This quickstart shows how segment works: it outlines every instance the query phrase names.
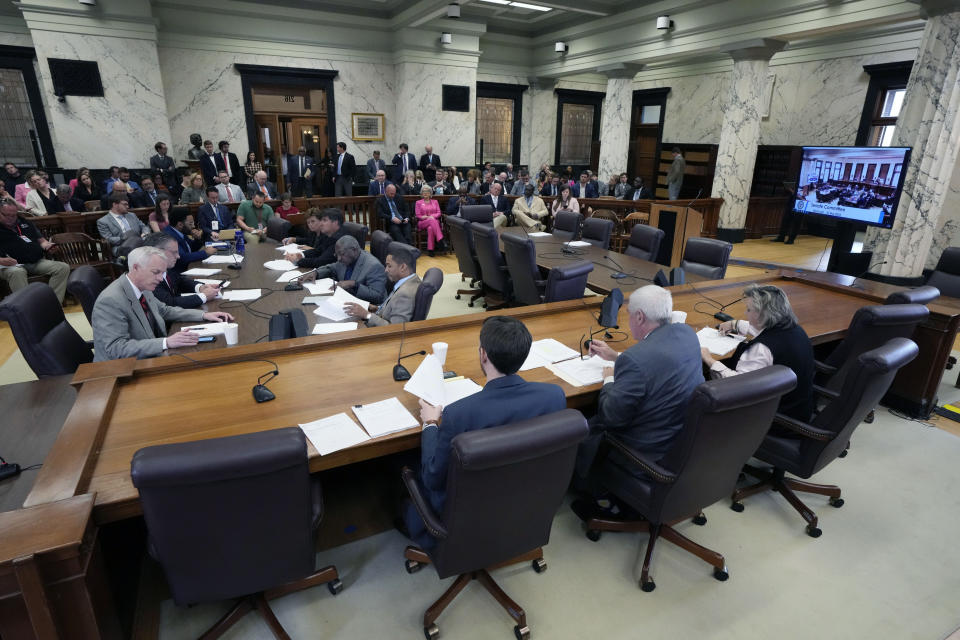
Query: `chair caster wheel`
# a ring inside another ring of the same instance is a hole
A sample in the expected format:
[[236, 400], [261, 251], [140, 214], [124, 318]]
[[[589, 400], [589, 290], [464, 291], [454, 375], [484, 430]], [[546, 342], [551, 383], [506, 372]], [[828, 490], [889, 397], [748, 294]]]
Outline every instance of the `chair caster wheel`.
[[848, 452], [848, 450], [844, 450], [837, 456], [840, 458], [844, 458], [847, 456]]
[[872, 411], [864, 418], [863, 422], [868, 424], [872, 424], [874, 422], [875, 418], [875, 413], [876, 412]]
[[812, 525], [808, 525], [806, 528], [807, 535], [813, 538], [819, 538], [822, 534], [822, 530]]
[[339, 579], [335, 579], [327, 583], [327, 587], [331, 594], [335, 596], [343, 590], [343, 583]]
[[692, 518], [692, 522], [697, 525], [701, 526], [705, 525], [707, 521], [706, 517], [702, 514], [698, 514], [698, 515]]
[[713, 574], [714, 578], [719, 581], [725, 581], [729, 578], [729, 574], [726, 568], [722, 569], [715, 568]]
[[413, 574], [417, 572], [422, 568], [422, 564], [416, 561], [412, 560], [405, 560], [405, 568], [408, 574]]
[[548, 569], [547, 564], [543, 558], [537, 558], [532, 561], [532, 567], [535, 572], [539, 574], [544, 572]]
[[440, 630], [436, 624], [432, 624], [429, 626], [424, 628], [424, 635], [427, 640], [434, 640], [440, 636]]
[[744, 511], [744, 505], [740, 502], [733, 502], [730, 507], [732, 510], [739, 513]]
[[646, 582], [641, 582], [640, 585], [641, 590], [645, 592], [652, 592], [656, 587], [654, 580], [649, 580]]
[[843, 506], [844, 505], [844, 501], [843, 499], [838, 497], [839, 498], [830, 498], [829, 500], [829, 504], [835, 508], [839, 508]]
[[521, 628], [519, 625], [515, 625], [514, 629], [514, 633], [517, 640], [529, 640], [530, 636], [531, 636], [529, 628], [525, 626]]
[[590, 540], [594, 542], [599, 541], [601, 537], [601, 531], [592, 529], [586, 530], [586, 537]]
[[455, 297], [456, 300], [460, 300], [461, 298], [460, 294], [456, 294]]

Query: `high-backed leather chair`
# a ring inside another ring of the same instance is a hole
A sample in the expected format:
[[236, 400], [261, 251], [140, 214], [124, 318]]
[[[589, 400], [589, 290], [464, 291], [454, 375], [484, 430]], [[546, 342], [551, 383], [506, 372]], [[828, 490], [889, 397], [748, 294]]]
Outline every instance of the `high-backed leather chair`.
[[753, 456], [773, 467], [769, 472], [748, 466], [743, 469], [761, 480], [756, 484], [742, 488], [733, 493], [731, 508], [736, 511], [743, 511], [742, 499], [768, 489], [776, 490], [798, 511], [807, 523], [806, 533], [815, 538], [821, 535], [816, 514], [800, 500], [794, 492], [799, 491], [828, 496], [830, 505], [838, 508], [843, 505], [840, 488], [832, 485], [820, 485], [784, 477], [788, 473], [807, 479], [822, 469], [845, 451], [855, 428], [877, 405], [890, 386], [899, 369], [914, 359], [919, 351], [917, 345], [907, 338], [893, 338], [882, 346], [860, 354], [838, 394], [818, 386], [814, 389], [829, 401], [810, 424], [778, 414], [771, 430]]
[[479, 224], [492, 224], [493, 216], [493, 206], [485, 204], [467, 205], [461, 207], [461, 217], [469, 222]]
[[940, 292], [936, 287], [930, 286], [923, 286], [915, 288], [899, 291], [889, 294], [883, 304], [920, 304], [925, 305], [932, 302], [940, 296]]
[[73, 269], [68, 277], [66, 290], [80, 302], [87, 320], [91, 322], [93, 308], [97, 298], [105, 287], [104, 277], [93, 267], [85, 265]]
[[367, 226], [354, 222], [347, 221], [342, 223], [342, 228], [346, 234], [353, 236], [357, 241], [361, 249], [364, 250], [369, 230]]
[[942, 295], [960, 298], [960, 247], [948, 247], [941, 255], [935, 269], [928, 277], [926, 284], [938, 288]]
[[267, 237], [279, 242], [290, 235], [292, 223], [278, 215], [274, 215], [267, 221], [266, 230]]
[[644, 519], [630, 521], [594, 517], [587, 521], [587, 538], [599, 541], [601, 530], [649, 532], [649, 539], [640, 579], [640, 588], [646, 592], [652, 591], [656, 586], [649, 574], [652, 554], [658, 538], [662, 537], [714, 566], [714, 578], [721, 581], [728, 579], [727, 567], [721, 554], [696, 544], [671, 526], [673, 522], [692, 517], [695, 524], [706, 524], [703, 509], [727, 496], [734, 488], [741, 469], [762, 441], [776, 412], [781, 397], [796, 387], [796, 374], [781, 364], [735, 376], [704, 382], [695, 389], [688, 402], [685, 422], [670, 448], [658, 462], [620, 441], [614, 432], [607, 432], [604, 440], [607, 456], [603, 458], [603, 449], [593, 469], [600, 483], [642, 515]]
[[593, 269], [593, 264], [589, 261], [583, 260], [553, 267], [548, 274], [543, 299], [545, 303], [583, 298], [589, 275]]
[[461, 272], [461, 280], [470, 279], [470, 289], [459, 289], [454, 297], [459, 300], [462, 295], [471, 295], [468, 306], [472, 307], [476, 299], [483, 296], [482, 288], [474, 288], [477, 282], [481, 280], [481, 271], [479, 262], [477, 258], [470, 222], [458, 216], [447, 216], [446, 220], [449, 226], [450, 239], [458, 262], [458, 266]]
[[426, 319], [430, 309], [434, 295], [441, 287], [443, 283], [443, 273], [441, 269], [433, 267], [426, 271], [422, 280], [417, 290], [415, 297], [413, 314], [411, 318], [412, 321], [418, 321]]
[[514, 299], [523, 304], [532, 304], [582, 298], [588, 275], [593, 269], [593, 264], [588, 261], [579, 261], [551, 269], [546, 279], [543, 278], [540, 270], [536, 263], [536, 251], [534, 243], [531, 239], [506, 233], [501, 236], [505, 258], [513, 286]]
[[576, 240], [580, 233], [583, 222], [583, 214], [562, 210], [555, 212], [554, 217], [552, 235], [558, 239], [565, 241], [569, 241]]
[[628, 255], [652, 262], [656, 262], [659, 255], [660, 248], [665, 232], [661, 229], [638, 223], [632, 227], [628, 244], [624, 253]]
[[93, 361], [92, 349], [66, 320], [63, 309], [54, 292], [47, 284], [35, 282], [9, 295], [0, 302], [0, 320], [6, 320], [9, 324], [15, 340], [25, 360], [37, 377], [41, 378], [74, 373], [79, 365]]
[[709, 279], [723, 279], [726, 271], [730, 254], [732, 250], [732, 243], [709, 238], [688, 238], [680, 266], [687, 272], [697, 274]]
[[370, 243], [370, 253], [379, 260], [381, 264], [385, 264], [389, 244], [393, 241], [392, 237], [384, 231], [380, 230], [374, 230], [371, 236]]
[[[419, 258], [421, 255], [421, 251], [417, 248], [411, 245], [404, 243], [396, 241], [391, 241], [387, 246], [387, 255], [390, 254], [392, 249], [396, 246], [405, 248], [413, 254], [415, 258]], [[384, 262], [386, 258], [386, 254], [384, 260]]]
[[324, 583], [334, 595], [343, 588], [334, 565], [315, 571], [315, 535], [323, 513], [320, 485], [309, 473], [306, 440], [301, 428], [292, 427], [228, 437], [147, 447], [136, 452], [131, 463], [131, 479], [139, 491], [149, 537], [148, 550], [162, 566], [174, 600], [179, 606], [238, 598], [237, 604], [208, 631], [209, 637], [218, 637], [249, 611], [256, 609], [264, 618], [277, 638], [288, 638], [268, 603], [269, 599]]
[[614, 222], [608, 219], [591, 217], [583, 221], [581, 239], [605, 250], [609, 250], [611, 237], [615, 226]]
[[403, 469], [403, 478], [414, 504], [438, 544], [428, 553], [410, 545], [405, 552], [407, 570], [412, 573], [427, 563], [433, 564], [440, 578], [458, 576], [452, 585], [424, 614], [423, 624], [426, 637], [431, 639], [440, 633], [435, 621], [458, 593], [475, 578], [507, 611], [516, 622], [514, 630], [517, 638], [529, 638], [524, 610], [501, 590], [489, 573], [487, 568], [508, 563], [532, 560], [534, 569], [539, 573], [546, 569], [541, 547], [548, 542], [553, 518], [563, 498], [573, 470], [577, 446], [588, 434], [586, 420], [577, 410], [566, 410], [498, 427], [462, 433], [454, 438], [447, 479], [447, 497], [442, 514], [437, 514], [424, 496], [414, 472], [408, 468]]
[[484, 306], [491, 309], [503, 307], [510, 303], [513, 297], [512, 286], [504, 259], [499, 247], [499, 237], [497, 231], [491, 226], [471, 223], [471, 229], [477, 254], [478, 261], [481, 267], [482, 280], [484, 292], [493, 291], [499, 293], [502, 298], [502, 304], [492, 305], [485, 300]]

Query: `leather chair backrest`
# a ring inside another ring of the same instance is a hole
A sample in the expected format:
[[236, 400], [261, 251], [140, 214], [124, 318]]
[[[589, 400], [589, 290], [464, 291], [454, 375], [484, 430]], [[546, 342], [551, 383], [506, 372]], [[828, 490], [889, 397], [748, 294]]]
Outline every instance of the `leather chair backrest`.
[[266, 231], [267, 237], [277, 241], [282, 241], [285, 237], [289, 237], [292, 224], [287, 220], [277, 215], [273, 215], [267, 222]]
[[660, 247], [665, 232], [661, 229], [638, 223], [633, 226], [631, 232], [627, 248], [624, 253], [628, 255], [652, 262], [656, 262], [659, 255]]
[[[413, 254], [415, 258], [419, 258], [421, 255], [421, 251], [417, 248], [411, 245], [404, 243], [396, 241], [391, 241], [387, 246], [387, 255], [389, 255], [394, 247], [402, 247], [409, 251]], [[384, 257], [386, 260], [386, 255]]]
[[497, 231], [490, 226], [470, 223], [473, 236], [484, 287], [500, 292], [505, 295], [509, 294], [511, 288], [502, 254], [499, 247], [499, 240]]
[[569, 211], [560, 210], [554, 214], [552, 235], [557, 238], [566, 241], [576, 240], [579, 236], [583, 220], [582, 214]]
[[703, 508], [731, 494], [742, 467], [757, 449], [768, 431], [781, 397], [796, 387], [796, 374], [789, 368], [779, 364], [740, 375], [704, 382], [695, 389], [688, 402], [684, 426], [659, 464], [677, 475], [676, 481], [668, 484], [654, 483], [647, 517], [654, 522], [667, 522], [695, 514]]
[[477, 205], [464, 205], [461, 209], [461, 217], [472, 223], [484, 224], [488, 224], [492, 223], [493, 217], [493, 206], [486, 204], [479, 204]]
[[162, 565], [175, 602], [180, 605], [228, 599], [262, 591], [307, 576], [315, 570], [315, 531], [322, 509], [317, 485], [310, 479], [305, 436], [300, 428], [293, 427], [227, 437], [147, 447], [136, 452], [131, 463], [131, 479], [139, 491], [149, 537], [150, 551]]
[[447, 480], [447, 497], [441, 516], [449, 536], [439, 541], [431, 557], [441, 578], [491, 566], [547, 544], [554, 516], [563, 499], [572, 474], [578, 444], [589, 434], [583, 414], [571, 408], [558, 412], [502, 426], [462, 433], [454, 438]]
[[443, 272], [439, 268], [433, 267], [426, 271], [415, 295], [414, 310], [411, 319], [413, 321], [425, 320], [428, 316], [434, 295], [441, 287], [443, 283]]
[[370, 245], [370, 252], [383, 264], [385, 264], [389, 244], [393, 241], [391, 236], [387, 232], [380, 230], [374, 230], [371, 236]]
[[584, 221], [582, 227], [581, 239], [603, 249], [608, 250], [610, 245], [610, 240], [614, 227], [614, 222], [608, 219], [590, 217]]
[[471, 230], [471, 223], [467, 220], [457, 216], [447, 216], [446, 220], [448, 224], [450, 240], [457, 258], [459, 268], [462, 274], [472, 280], [479, 280], [481, 277]]
[[346, 234], [353, 236], [357, 241], [362, 251], [364, 249], [369, 229], [365, 226], [355, 222], [348, 222], [350, 221], [342, 223], [342, 228]]
[[933, 301], [940, 296], [940, 292], [936, 287], [930, 286], [923, 286], [915, 288], [899, 291], [889, 294], [883, 304], [920, 304], [925, 305]]
[[24, 358], [38, 378], [76, 373], [78, 365], [93, 361], [92, 350], [68, 322], [53, 290], [45, 283], [34, 282], [4, 298], [0, 305], [0, 320], [6, 320], [9, 324], [15, 340]]
[[93, 308], [97, 298], [105, 287], [104, 278], [96, 269], [88, 265], [83, 265], [72, 270], [68, 278], [66, 287], [68, 292], [78, 299], [89, 322], [92, 317]]
[[515, 300], [523, 304], [539, 304], [543, 302], [544, 289], [546, 282], [542, 277], [540, 270], [536, 263], [535, 246], [531, 239], [505, 232], [501, 237], [503, 244], [503, 250], [513, 286], [513, 293]]
[[890, 304], [864, 307], [857, 310], [850, 322], [846, 336], [826, 359], [825, 364], [839, 368], [824, 384], [829, 390], [840, 391], [849, 372], [858, 367], [856, 360], [860, 354], [884, 345], [890, 340], [897, 337], [910, 338], [914, 333], [917, 325], [928, 317], [929, 311], [925, 306], [913, 304]]
[[682, 261], [680, 265], [685, 271], [699, 275], [709, 279], [723, 279], [725, 274], [730, 254], [732, 250], [732, 243], [709, 238], [688, 238], [685, 248]]
[[554, 302], [568, 300], [579, 299], [583, 297], [589, 275], [593, 269], [593, 264], [589, 261], [578, 261], [551, 268], [548, 276], [544, 294], [544, 302]]
[[935, 269], [928, 278], [926, 284], [938, 288], [943, 296], [960, 298], [960, 247], [948, 247], [942, 254]]

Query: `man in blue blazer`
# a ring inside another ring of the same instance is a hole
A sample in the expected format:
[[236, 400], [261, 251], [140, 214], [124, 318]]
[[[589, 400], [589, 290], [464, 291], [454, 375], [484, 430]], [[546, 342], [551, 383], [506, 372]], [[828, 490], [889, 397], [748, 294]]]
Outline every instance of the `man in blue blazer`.
[[580, 176], [580, 181], [572, 186], [571, 192], [573, 196], [579, 199], [582, 198], [599, 198], [599, 192], [597, 184], [589, 180], [589, 175], [584, 171]]
[[[420, 479], [427, 499], [438, 514], [442, 514], [446, 496], [446, 484], [452, 441], [459, 433], [505, 425], [566, 409], [566, 399], [563, 391], [558, 385], [524, 381], [517, 373], [528, 355], [532, 342], [532, 336], [522, 322], [509, 316], [495, 316], [485, 319], [480, 332], [479, 361], [487, 380], [483, 390], [445, 407], [435, 407], [421, 400], [421, 418], [424, 424], [421, 439], [421, 460]], [[436, 542], [411, 504], [406, 510], [404, 523], [412, 539], [422, 548], [431, 548]]]
[[170, 223], [162, 230], [176, 239], [180, 256], [174, 268], [179, 272], [187, 270], [190, 263], [200, 261], [217, 252], [216, 248], [212, 246], [203, 246], [202, 238], [197, 238], [194, 229], [193, 216], [186, 207], [176, 207], [171, 209], [168, 218]]
[[219, 202], [219, 190], [213, 186], [206, 189], [207, 203], [200, 206], [197, 212], [198, 224], [205, 240], [219, 240], [219, 231], [234, 228], [234, 213], [226, 206]]
[[398, 184], [402, 183], [404, 179], [404, 173], [407, 171], [416, 171], [419, 167], [415, 154], [409, 152], [409, 146], [405, 143], [399, 144], [399, 152], [392, 158], [392, 164], [394, 167], [394, 181]]
[[368, 195], [375, 196], [380, 196], [386, 194], [386, 187], [393, 184], [391, 181], [387, 180], [385, 171], [381, 169], [376, 172], [373, 180], [369, 184], [368, 191]]
[[306, 155], [306, 150], [304, 146], [300, 146], [297, 155], [288, 157], [288, 168], [290, 184], [290, 188], [293, 196], [298, 197], [304, 196], [309, 197], [313, 197], [313, 183], [315, 171], [314, 160], [311, 156]]

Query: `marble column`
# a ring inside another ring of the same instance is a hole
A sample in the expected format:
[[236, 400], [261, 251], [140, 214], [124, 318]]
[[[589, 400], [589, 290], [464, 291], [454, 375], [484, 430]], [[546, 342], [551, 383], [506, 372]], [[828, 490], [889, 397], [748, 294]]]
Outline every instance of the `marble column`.
[[600, 153], [598, 167], [598, 180], [605, 182], [612, 175], [627, 171], [632, 107], [632, 87], [633, 79], [642, 65], [617, 64], [611, 66], [597, 69], [597, 73], [603, 73], [608, 77], [605, 100], [603, 104], [600, 131]]
[[720, 107], [724, 112], [711, 197], [724, 199], [719, 215], [718, 238], [734, 242], [742, 242], [745, 235], [745, 224], [754, 168], [760, 136], [760, 126], [764, 88], [767, 80], [770, 58], [786, 44], [778, 41], [765, 40], [757, 45], [740, 48], [729, 52], [734, 61], [731, 79], [724, 101]]
[[553, 164], [555, 160], [555, 145], [557, 100], [554, 90], [556, 86], [556, 79], [531, 77], [528, 79], [532, 118], [530, 122], [529, 150], [528, 161], [531, 172], [539, 171], [539, 167], [544, 163]]
[[863, 249], [874, 251], [873, 263], [883, 262], [875, 271], [880, 274], [901, 277], [920, 276], [925, 265], [932, 266], [945, 246], [944, 237], [955, 231], [957, 224], [944, 206], [951, 197], [951, 180], [957, 171], [958, 152], [960, 148], [960, 24], [960, 11], [935, 11], [927, 4], [928, 17], [918, 55], [909, 78], [904, 105], [898, 118], [893, 145], [913, 147], [912, 155], [905, 174], [904, 186], [892, 230], [869, 228]]

